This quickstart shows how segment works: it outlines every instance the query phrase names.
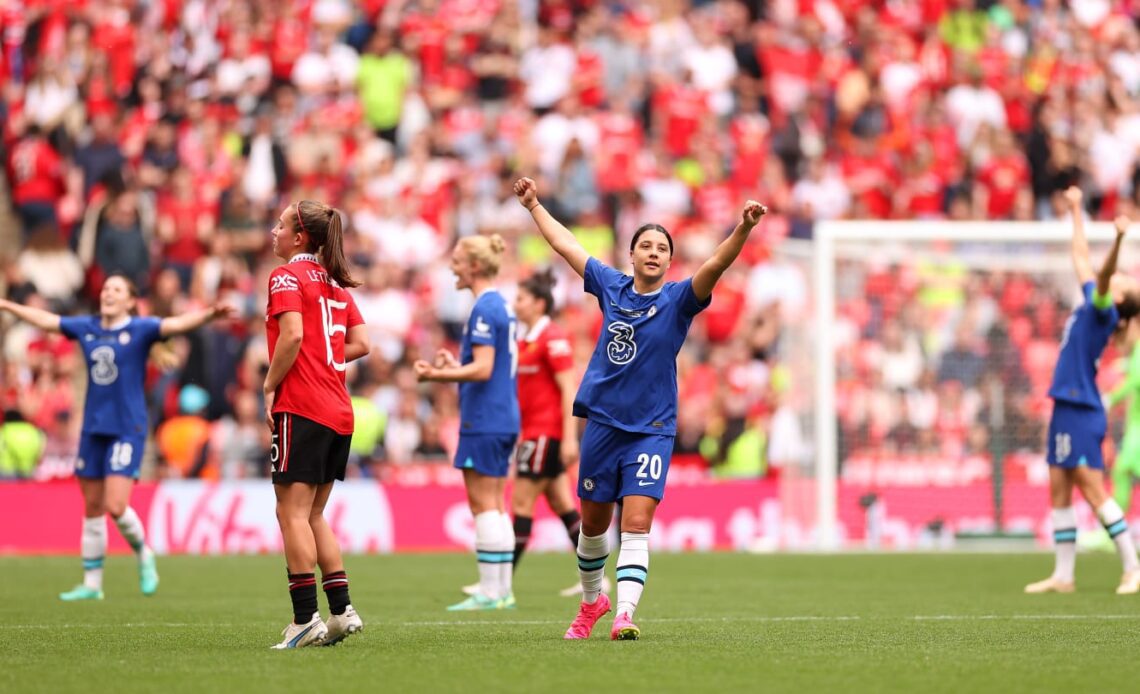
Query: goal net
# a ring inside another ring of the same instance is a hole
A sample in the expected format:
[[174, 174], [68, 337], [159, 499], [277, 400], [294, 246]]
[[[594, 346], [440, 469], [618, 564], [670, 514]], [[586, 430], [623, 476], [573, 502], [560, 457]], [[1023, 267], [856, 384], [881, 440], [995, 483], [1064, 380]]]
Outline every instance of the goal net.
[[[971, 537], [1044, 539], [1048, 515], [1047, 469], [1043, 459], [1051, 402], [1047, 395], [1064, 322], [1081, 296], [1070, 257], [1070, 223], [829, 222], [816, 225], [811, 264], [812, 313], [788, 331], [805, 331], [809, 361], [799, 357], [788, 365], [815, 388], [809, 403], [814, 447], [807, 476], [814, 485], [815, 547], [917, 548], [946, 547]], [[1113, 234], [1109, 224], [1087, 224], [1093, 265], [1099, 267]], [[1119, 353], [1111, 346], [1100, 362], [1102, 392], [1120, 381]], [[1121, 270], [1135, 270], [1137, 259], [1126, 245], [1121, 254]], [[1110, 415], [1109, 459], [1119, 416]], [[1082, 527], [1096, 527], [1090, 511], [1082, 507]]]

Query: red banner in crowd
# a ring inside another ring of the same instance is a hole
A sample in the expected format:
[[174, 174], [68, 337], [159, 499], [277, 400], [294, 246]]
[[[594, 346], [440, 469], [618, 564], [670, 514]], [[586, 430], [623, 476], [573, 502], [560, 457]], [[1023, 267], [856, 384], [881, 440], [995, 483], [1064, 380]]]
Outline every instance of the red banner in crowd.
[[[656, 516], [651, 541], [655, 549], [672, 551], [721, 549], [763, 551], [816, 547], [813, 480], [714, 481], [683, 478], [671, 483]], [[266, 479], [226, 482], [174, 481], [138, 484], [131, 502], [146, 523], [150, 542], [159, 553], [215, 554], [280, 552], [280, 537], [275, 519], [273, 489]], [[453, 479], [428, 476], [392, 483], [356, 480], [337, 485], [325, 514], [347, 552], [376, 552], [461, 550], [473, 547], [474, 531], [462, 488]], [[840, 483], [837, 502], [842, 547], [878, 547], [892, 549], [948, 547], [958, 531], [988, 531], [993, 529], [993, 495], [989, 483], [925, 487]], [[82, 511], [82, 500], [74, 482], [0, 484], [0, 552], [7, 554], [72, 553], [78, 550]], [[1045, 486], [1013, 481], [1003, 488], [1005, 528], [1033, 532], [1042, 544], [1048, 544], [1048, 495]], [[540, 501], [531, 543], [534, 550], [569, 550], [563, 524]], [[111, 552], [127, 552], [127, 547], [112, 528]], [[1090, 514], [1083, 515], [1082, 527], [1097, 527]]]

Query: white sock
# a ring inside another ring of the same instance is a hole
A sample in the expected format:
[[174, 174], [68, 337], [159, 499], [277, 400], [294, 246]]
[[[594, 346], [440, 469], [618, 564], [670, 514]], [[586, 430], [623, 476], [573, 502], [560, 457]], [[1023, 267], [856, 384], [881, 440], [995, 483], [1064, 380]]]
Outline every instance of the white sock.
[[106, 524], [104, 516], [84, 519], [81, 540], [81, 556], [84, 569], [84, 585], [94, 590], [102, 590], [103, 566], [108, 541]]
[[1114, 499], [1109, 499], [1096, 510], [1097, 515], [1105, 529], [1113, 539], [1125, 571], [1136, 571], [1140, 566], [1132, 538], [1122, 510]]
[[121, 534], [134, 551], [140, 558], [150, 551], [145, 542], [145, 531], [141, 520], [132, 507], [128, 506], [122, 515], [114, 519]]
[[498, 599], [505, 596], [500, 594], [501, 550], [502, 543], [500, 539], [502, 532], [501, 514], [497, 511], [486, 511], [475, 516], [475, 544], [479, 573], [480, 593], [491, 599]]
[[616, 614], [626, 614], [632, 618], [642, 593], [647, 576], [649, 561], [648, 533], [639, 533], [621, 532], [621, 548], [618, 555], [616, 576], [617, 580], [617, 605]]
[[589, 604], [596, 602], [601, 592], [601, 588], [604, 575], [605, 565], [609, 552], [608, 534], [604, 534], [594, 537], [589, 537], [583, 531], [579, 536], [577, 554], [580, 578], [583, 588], [583, 602]]
[[499, 590], [501, 597], [506, 597], [512, 594], [513, 564], [513, 558], [515, 538], [513, 523], [509, 514], [505, 512], [499, 512], [501, 521], [500, 542], [498, 550], [500, 554], [499, 573]]
[[1075, 569], [1077, 528], [1076, 515], [1072, 506], [1064, 508], [1055, 508], [1052, 512], [1053, 533], [1055, 550], [1055, 569], [1052, 577], [1056, 580], [1070, 583], [1074, 581]]

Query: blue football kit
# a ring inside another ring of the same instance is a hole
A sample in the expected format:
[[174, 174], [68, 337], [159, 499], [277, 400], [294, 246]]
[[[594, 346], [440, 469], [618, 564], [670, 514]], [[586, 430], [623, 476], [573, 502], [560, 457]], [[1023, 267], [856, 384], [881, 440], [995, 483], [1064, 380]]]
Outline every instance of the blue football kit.
[[1055, 402], [1048, 430], [1047, 459], [1048, 464], [1069, 468], [1086, 466], [1095, 469], [1104, 469], [1102, 445], [1107, 429], [1107, 421], [1096, 379], [1100, 357], [1117, 326], [1119, 315], [1109, 297], [1095, 297], [1095, 283], [1087, 282], [1082, 286], [1084, 301], [1072, 313], [1066, 323], [1049, 395]]
[[588, 419], [582, 442], [578, 489], [581, 498], [608, 503], [632, 494], [662, 499], [675, 436], [678, 391], [676, 361], [694, 317], [712, 301], [698, 301], [690, 280], [665, 283], [659, 291], [642, 295], [634, 291], [632, 278], [590, 257], [584, 270], [585, 291], [597, 297], [603, 316], [603, 327], [574, 402], [574, 415]]
[[76, 471], [79, 477], [101, 478], [111, 474], [138, 478], [148, 427], [148, 417], [144, 386], [149, 352], [153, 344], [160, 339], [161, 319], [132, 317], [112, 328], [103, 328], [100, 316], [61, 317], [60, 328], [63, 335], [79, 343], [83, 351], [88, 371], [88, 382]]
[[473, 349], [477, 344], [494, 346], [495, 354], [491, 377], [486, 381], [463, 382], [459, 383], [460, 419], [460, 436], [454, 463], [455, 468], [474, 470], [484, 475], [495, 477], [507, 477], [512, 452], [520, 430], [520, 418], [517, 394], [517, 323], [512, 309], [499, 291], [488, 289], [478, 297], [468, 319], [461, 342], [459, 360], [462, 365], [473, 361]]

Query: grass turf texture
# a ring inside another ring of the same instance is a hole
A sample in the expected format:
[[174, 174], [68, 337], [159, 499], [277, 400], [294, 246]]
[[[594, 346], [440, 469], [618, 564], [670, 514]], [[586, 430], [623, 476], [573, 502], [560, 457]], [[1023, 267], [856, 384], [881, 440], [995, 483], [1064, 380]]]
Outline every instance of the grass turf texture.
[[348, 557], [353, 602], [365, 620], [365, 631], [336, 647], [271, 652], [291, 614], [281, 557], [160, 558], [161, 586], [155, 598], [140, 596], [134, 560], [121, 556], [108, 560], [104, 601], [64, 604], [55, 595], [75, 584], [80, 570], [78, 558], [1, 558], [0, 692], [165, 691], [377, 691], [570, 692], [594, 689], [631, 692], [696, 691], [1002, 692], [1137, 691], [1140, 674], [1140, 596], [1115, 596], [1120, 564], [1112, 555], [1081, 555], [1076, 595], [1025, 596], [1023, 584], [1046, 576], [1053, 563], [1050, 555], [664, 555], [653, 555], [649, 580], [637, 617], [643, 636], [638, 642], [609, 642], [610, 613], [587, 642], [564, 642], [561, 637], [575, 612], [575, 600], [556, 596], [575, 576], [571, 555], [527, 555], [516, 579], [517, 611], [449, 613], [442, 608], [462, 598], [459, 587], [475, 578], [473, 558], [460, 554]]

